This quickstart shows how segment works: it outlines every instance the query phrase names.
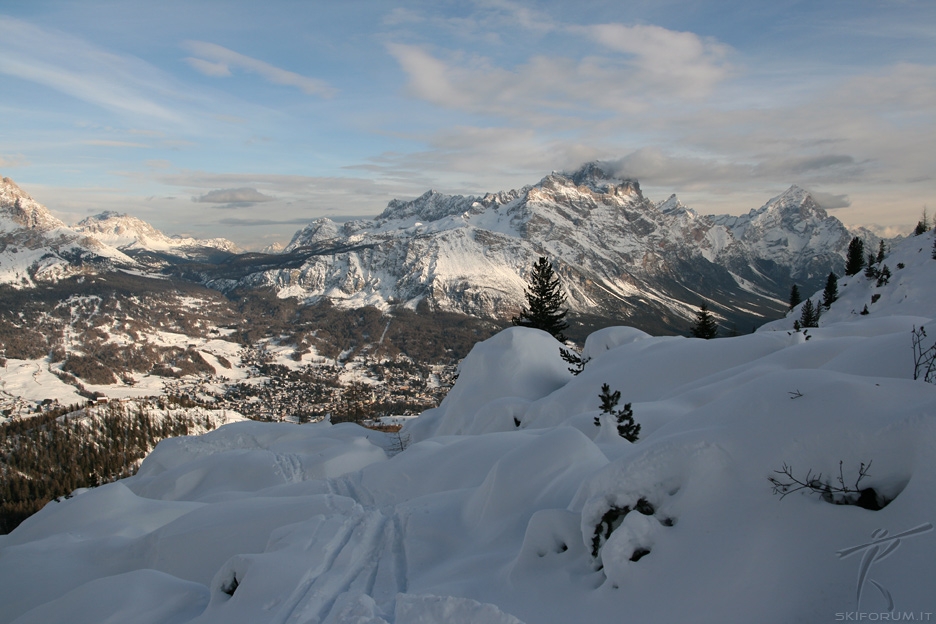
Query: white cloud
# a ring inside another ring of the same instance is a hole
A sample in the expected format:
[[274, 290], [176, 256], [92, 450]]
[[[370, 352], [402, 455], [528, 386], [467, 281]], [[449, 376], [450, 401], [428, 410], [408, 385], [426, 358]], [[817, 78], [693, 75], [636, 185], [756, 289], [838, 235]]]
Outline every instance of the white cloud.
[[263, 61], [258, 60], [213, 43], [198, 41], [187, 41], [184, 46], [200, 58], [192, 57], [186, 59], [197, 70], [210, 76], [230, 76], [230, 68], [235, 67], [258, 75], [275, 84], [297, 87], [306, 94], [332, 98], [338, 91], [324, 81], [279, 68]]
[[173, 93], [166, 76], [152, 66], [134, 57], [112, 54], [86, 41], [64, 33], [40, 28], [23, 21], [0, 16], [0, 73], [48, 87], [65, 94], [112, 111], [139, 114], [163, 120], [179, 121], [178, 114], [159, 102], [159, 94]]
[[275, 198], [264, 194], [252, 188], [243, 187], [245, 188], [221, 189], [213, 190], [198, 197], [193, 197], [193, 201], [203, 203], [232, 204], [250, 204], [274, 201]]
[[12, 168], [26, 166], [30, 164], [23, 154], [0, 154], [0, 167], [7, 168]]
[[496, 66], [487, 58], [458, 58], [448, 61], [437, 58], [420, 46], [392, 43], [386, 47], [408, 76], [407, 88], [410, 94], [440, 107], [472, 113], [495, 116], [519, 122], [524, 125], [543, 125], [563, 123], [577, 115], [586, 116], [637, 112], [649, 106], [647, 94], [641, 92], [638, 85], [628, 83], [626, 69], [599, 58], [588, 58], [578, 61], [566, 58], [537, 56], [530, 58], [525, 64], [509, 69]]
[[729, 74], [731, 68], [726, 60], [731, 51], [731, 47], [711, 39], [704, 39], [693, 33], [672, 31], [655, 25], [628, 25], [616, 23], [581, 27], [574, 27], [569, 29], [598, 42], [609, 49], [627, 55], [629, 64], [637, 71], [636, 81], [643, 88], [654, 88], [680, 97], [699, 98], [709, 95]]
[[207, 76], [218, 77], [224, 77], [232, 75], [230, 70], [227, 64], [218, 62], [218, 63], [192, 57], [188, 57], [184, 60], [189, 63], [195, 70]]
[[[695, 101], [709, 96], [732, 72], [727, 60], [731, 48], [714, 40], [703, 39], [691, 33], [673, 31], [655, 26], [606, 24], [594, 26], [570, 26], [555, 36], [573, 36], [598, 43], [601, 54], [582, 55], [577, 57], [556, 55], [532, 55], [523, 62], [509, 67], [497, 64], [493, 59], [454, 52], [441, 56], [424, 46], [389, 42], [387, 49], [407, 75], [409, 94], [444, 108], [501, 117], [533, 124], [551, 124], [573, 116], [589, 117], [648, 112], [660, 103], [669, 106], [685, 101]], [[519, 20], [529, 19], [520, 11], [512, 14]], [[545, 22], [526, 26], [547, 29]]]
[[815, 201], [823, 208], [827, 210], [832, 210], [842, 208], [850, 207], [852, 203], [848, 195], [827, 193], [810, 189], [809, 192]]
[[121, 141], [111, 140], [85, 140], [81, 142], [86, 145], [109, 147], [121, 147], [144, 148], [150, 148], [151, 146], [141, 143]]
[[691, 190], [708, 189], [741, 179], [751, 180], [753, 169], [750, 165], [712, 158], [673, 156], [656, 147], [642, 148], [609, 163], [619, 176], [638, 180], [643, 184]]

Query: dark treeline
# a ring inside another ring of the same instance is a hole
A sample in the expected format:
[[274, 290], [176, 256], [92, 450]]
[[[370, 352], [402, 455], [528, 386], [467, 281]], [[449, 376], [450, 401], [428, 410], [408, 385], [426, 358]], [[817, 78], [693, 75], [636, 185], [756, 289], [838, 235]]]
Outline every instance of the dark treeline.
[[37, 416], [12, 420], [0, 425], [0, 534], [9, 533], [25, 519], [56, 498], [70, 494], [77, 488], [98, 486], [133, 474], [142, 458], [162, 439], [194, 432], [197, 425], [209, 429], [213, 427], [209, 419], [197, 421], [189, 416], [170, 416], [154, 417], [142, 409], [130, 411], [113, 404], [95, 418], [59, 417], [77, 410], [78, 406], [63, 408]]

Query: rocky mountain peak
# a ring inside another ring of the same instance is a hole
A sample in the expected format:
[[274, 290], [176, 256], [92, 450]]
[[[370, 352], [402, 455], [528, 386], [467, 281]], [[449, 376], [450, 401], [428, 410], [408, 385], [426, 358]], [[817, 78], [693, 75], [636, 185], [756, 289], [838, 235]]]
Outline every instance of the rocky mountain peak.
[[190, 248], [204, 247], [232, 253], [240, 253], [240, 248], [229, 240], [221, 238], [203, 239], [174, 235], [169, 237], [149, 223], [136, 217], [112, 211], [105, 211], [84, 219], [74, 226], [73, 230], [99, 242], [120, 249], [141, 249], [174, 253]]
[[584, 186], [600, 193], [625, 194], [640, 194], [639, 183], [635, 180], [621, 177], [615, 174], [611, 165], [596, 161], [583, 164], [577, 171], [566, 175], [578, 186]]
[[167, 236], [150, 224], [138, 218], [112, 211], [105, 211], [82, 220], [74, 226], [74, 230], [110, 246], [123, 249], [135, 248], [154, 249], [163, 249], [171, 245]]
[[418, 198], [408, 201], [395, 199], [390, 201], [383, 213], [376, 218], [380, 220], [401, 220], [413, 218], [429, 222], [438, 220], [448, 216], [465, 212], [478, 198], [456, 195], [446, 195], [433, 190], [429, 190]]
[[334, 239], [339, 236], [339, 229], [336, 223], [330, 219], [326, 218], [319, 218], [314, 221], [295, 233], [291, 240], [285, 248], [281, 248], [277, 253], [284, 251], [288, 252], [303, 247], [311, 246], [324, 241]]
[[663, 201], [656, 204], [655, 205], [658, 210], [665, 215], [670, 216], [680, 216], [685, 215], [694, 218], [698, 217], [698, 213], [694, 210], [682, 204], [675, 194], [671, 194], [670, 197]]
[[24, 191], [10, 178], [4, 177], [0, 186], [0, 214], [12, 220], [16, 225], [30, 229], [47, 230], [66, 227], [62, 221], [53, 216], [49, 210], [31, 197], [28, 193]]
[[823, 220], [829, 217], [827, 213], [815, 200], [808, 191], [796, 185], [792, 185], [783, 193], [767, 202], [761, 209], [762, 214], [769, 213], [777, 213], [786, 218], [792, 218], [802, 220], [813, 219]]

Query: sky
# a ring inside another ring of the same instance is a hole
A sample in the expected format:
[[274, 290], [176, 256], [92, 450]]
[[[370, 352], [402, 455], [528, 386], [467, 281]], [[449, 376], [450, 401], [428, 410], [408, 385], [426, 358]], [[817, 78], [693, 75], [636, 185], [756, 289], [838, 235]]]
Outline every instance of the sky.
[[664, 201], [671, 193], [702, 214], [740, 214], [760, 206], [793, 184], [807, 188], [826, 209], [849, 226], [872, 226], [891, 234], [910, 230], [926, 208], [933, 215], [936, 184], [936, 3], [931, 0], [594, 0], [527, 2], [520, 0], [434, 1], [196, 0], [2, 0], [0, 15], [0, 175], [9, 177], [68, 224], [109, 209], [143, 219], [168, 234], [228, 238], [251, 250], [288, 241], [294, 232], [319, 216], [340, 220], [377, 216], [392, 198], [410, 199], [430, 190], [471, 196], [532, 185], [553, 171], [571, 171], [588, 161], [601, 160], [623, 177], [636, 178], [651, 201]]

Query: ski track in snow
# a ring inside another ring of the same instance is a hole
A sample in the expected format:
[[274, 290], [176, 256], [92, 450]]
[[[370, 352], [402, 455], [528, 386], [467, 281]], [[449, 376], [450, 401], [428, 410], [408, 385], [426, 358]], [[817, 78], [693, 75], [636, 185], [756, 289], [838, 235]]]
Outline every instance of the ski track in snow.
[[[346, 594], [361, 594], [372, 597], [384, 613], [394, 613], [396, 595], [407, 591], [407, 567], [403, 538], [404, 534], [403, 521], [394, 507], [376, 508], [374, 496], [351, 477], [342, 477], [328, 482], [332, 494], [349, 498], [357, 502], [353, 516], [346, 519], [341, 529], [328, 545], [328, 555], [318, 570], [302, 581], [288, 599], [282, 624], [305, 624], [313, 622], [327, 622], [340, 596]], [[317, 546], [320, 542], [313, 540], [309, 546]]]

